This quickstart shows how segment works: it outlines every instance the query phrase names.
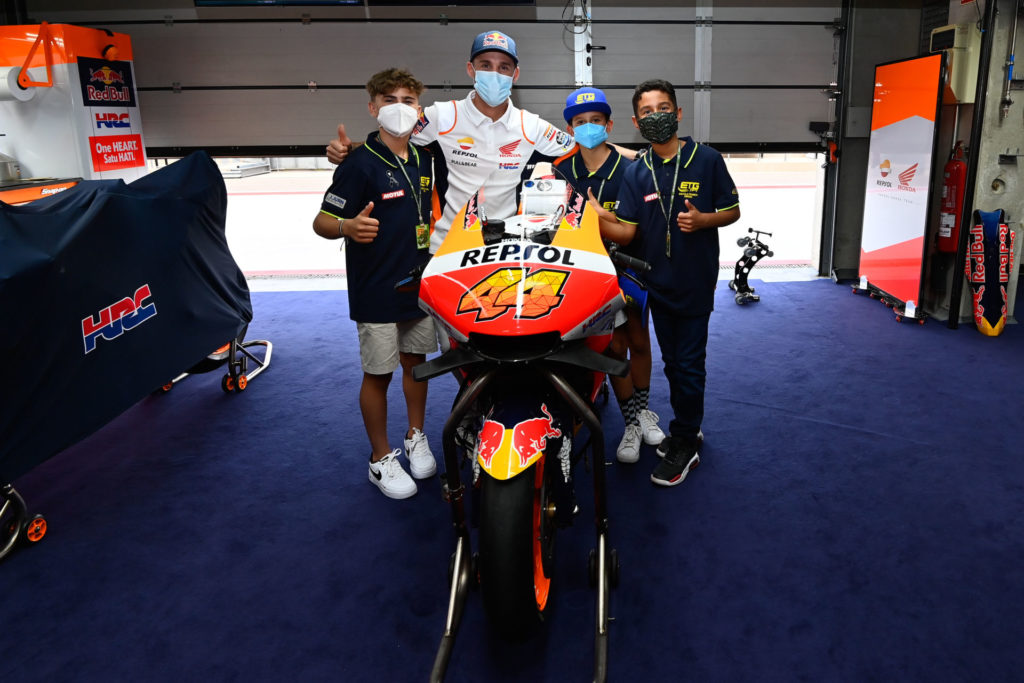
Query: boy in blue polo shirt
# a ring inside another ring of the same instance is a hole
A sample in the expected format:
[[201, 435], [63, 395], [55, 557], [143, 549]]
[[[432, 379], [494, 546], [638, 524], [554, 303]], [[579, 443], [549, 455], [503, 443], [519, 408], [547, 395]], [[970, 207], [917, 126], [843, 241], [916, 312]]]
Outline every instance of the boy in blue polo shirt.
[[[578, 149], [555, 161], [555, 167], [563, 178], [584, 195], [591, 193], [602, 207], [614, 213], [623, 177], [632, 160], [624, 157], [606, 141], [613, 127], [611, 109], [604, 92], [594, 87], [583, 87], [568, 95], [563, 114], [569, 131], [578, 143]], [[630, 357], [630, 374], [626, 377], [610, 377], [611, 383], [625, 421], [624, 433], [616, 452], [617, 459], [623, 463], [638, 462], [641, 441], [657, 447], [665, 437], [658, 424], [658, 415], [648, 408], [648, 402], [652, 362], [647, 307], [641, 307], [632, 302], [625, 310], [622, 321], [615, 330], [609, 351], [619, 358]], [[627, 247], [624, 252], [632, 253]]]
[[677, 132], [681, 114], [672, 85], [665, 80], [649, 80], [637, 85], [633, 96], [634, 124], [651, 144], [651, 151], [627, 170], [620, 190], [618, 211], [614, 215], [599, 207], [604, 237], [628, 244], [635, 235], [642, 241], [636, 254], [652, 265], [647, 277], [654, 326], [662, 353], [674, 416], [669, 425], [670, 433], [658, 450], [663, 457], [650, 476], [655, 485], [672, 486], [682, 483], [688, 472], [699, 464], [706, 372], [705, 367], [709, 317], [713, 307], [719, 264], [718, 228], [734, 223], [740, 216], [738, 192], [720, 153], [687, 137], [680, 139]]
[[437, 348], [433, 322], [419, 309], [417, 292], [395, 292], [394, 284], [428, 259], [433, 185], [432, 159], [428, 153], [408, 142], [419, 115], [419, 96], [425, 87], [406, 70], [388, 69], [374, 75], [365, 86], [370, 95], [369, 111], [378, 121], [379, 129], [349, 155], [349, 163], [338, 166], [313, 226], [316, 234], [329, 239], [346, 238], [345, 248], [350, 318], [356, 320], [363, 374], [359, 402], [371, 448], [368, 479], [390, 498], [410, 498], [418, 489], [399, 461], [400, 449], [391, 449], [387, 434], [387, 391], [393, 371], [401, 364], [403, 371], [402, 385], [410, 425], [404, 442], [413, 478], [426, 478], [436, 473], [436, 463], [423, 432], [427, 383], [415, 382], [411, 369]]

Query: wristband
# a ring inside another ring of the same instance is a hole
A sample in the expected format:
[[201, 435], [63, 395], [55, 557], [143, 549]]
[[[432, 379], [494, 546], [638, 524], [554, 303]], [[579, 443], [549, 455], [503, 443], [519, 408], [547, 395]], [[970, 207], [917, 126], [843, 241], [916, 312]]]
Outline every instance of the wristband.
[[345, 237], [343, 229], [343, 225], [346, 219], [342, 218], [340, 219], [339, 220], [339, 237], [345, 238], [343, 237]]

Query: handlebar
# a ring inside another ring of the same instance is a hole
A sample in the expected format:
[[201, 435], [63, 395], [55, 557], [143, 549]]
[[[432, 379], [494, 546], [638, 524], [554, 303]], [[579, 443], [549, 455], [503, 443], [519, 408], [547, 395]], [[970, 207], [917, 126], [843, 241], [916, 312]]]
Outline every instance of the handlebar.
[[413, 292], [418, 291], [422, 274], [426, 266], [426, 261], [410, 270], [408, 275], [404, 278], [395, 283], [394, 288], [395, 292]]
[[628, 268], [633, 270], [640, 274], [649, 272], [651, 268], [650, 264], [643, 260], [623, 253], [619, 251], [620, 247], [613, 242], [608, 249], [609, 255], [613, 263], [624, 268]]

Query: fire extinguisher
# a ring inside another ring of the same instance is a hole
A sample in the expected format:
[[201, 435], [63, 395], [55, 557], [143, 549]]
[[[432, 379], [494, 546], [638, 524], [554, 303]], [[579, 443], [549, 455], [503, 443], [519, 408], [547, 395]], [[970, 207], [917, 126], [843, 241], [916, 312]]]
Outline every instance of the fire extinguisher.
[[957, 250], [967, 167], [963, 157], [962, 140], [957, 142], [944, 169], [944, 173], [939, 223], [938, 250], [942, 252], [955, 253]]

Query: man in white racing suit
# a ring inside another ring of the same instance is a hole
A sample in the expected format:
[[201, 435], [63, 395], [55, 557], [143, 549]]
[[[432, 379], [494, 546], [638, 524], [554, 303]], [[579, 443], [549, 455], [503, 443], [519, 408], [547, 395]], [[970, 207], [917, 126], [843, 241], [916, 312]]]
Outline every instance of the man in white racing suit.
[[[517, 191], [524, 167], [534, 152], [553, 157], [564, 155], [575, 147], [574, 138], [530, 112], [517, 108], [510, 99], [511, 85], [520, 77], [515, 40], [500, 31], [490, 31], [479, 34], [474, 40], [466, 69], [469, 76], [474, 79], [474, 88], [465, 99], [438, 102], [423, 109], [411, 139], [415, 144], [424, 145], [437, 142], [445, 159], [448, 175], [448, 187], [445, 193], [443, 213], [436, 223], [430, 241], [430, 253], [435, 252], [443, 241], [456, 215], [474, 194], [482, 188], [481, 201], [485, 216], [502, 220], [517, 212]], [[351, 147], [343, 125], [339, 125], [339, 137], [328, 144], [327, 157], [334, 163], [341, 163]]]

